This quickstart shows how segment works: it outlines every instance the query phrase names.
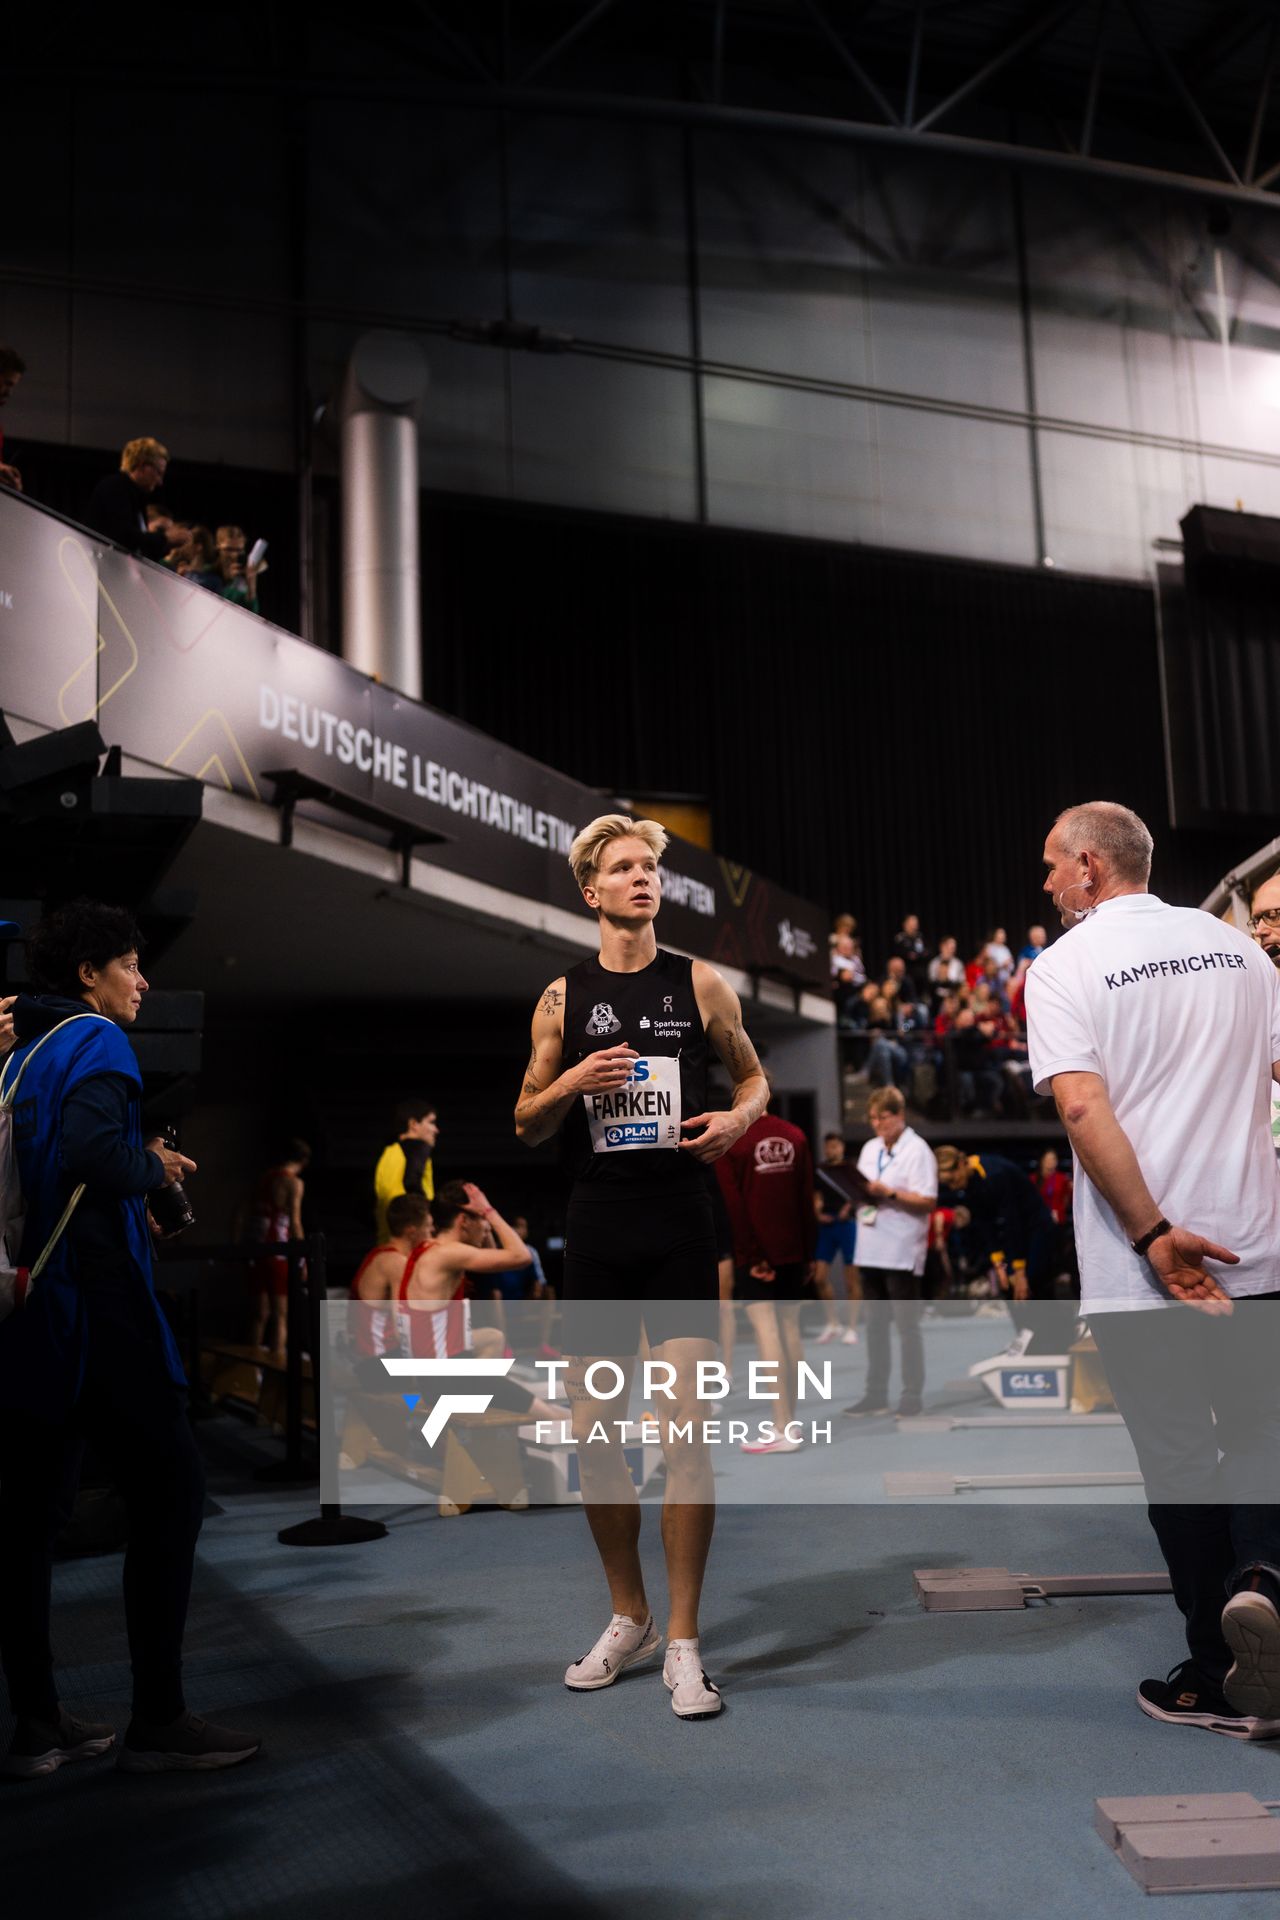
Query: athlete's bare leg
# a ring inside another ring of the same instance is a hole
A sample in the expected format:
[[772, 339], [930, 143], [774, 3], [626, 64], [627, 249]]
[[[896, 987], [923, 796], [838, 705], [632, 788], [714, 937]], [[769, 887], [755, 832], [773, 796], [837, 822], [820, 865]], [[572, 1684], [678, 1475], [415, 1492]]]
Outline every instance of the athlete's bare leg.
[[[638, 1547], [641, 1517], [637, 1492], [620, 1443], [612, 1437], [586, 1443], [595, 1421], [617, 1416], [586, 1392], [585, 1375], [593, 1360], [575, 1357], [563, 1376], [578, 1453], [583, 1504], [609, 1587], [612, 1609], [642, 1626], [649, 1614]], [[610, 1406], [627, 1408], [636, 1360], [618, 1359], [626, 1380], [625, 1389]]]
[[[795, 1368], [789, 1364], [780, 1321], [782, 1310], [790, 1304], [798, 1307], [798, 1303], [763, 1301], [747, 1302], [747, 1311], [755, 1336], [761, 1360], [777, 1368], [778, 1399], [770, 1404], [769, 1418], [780, 1431], [794, 1416]], [[797, 1324], [796, 1335], [797, 1344], [799, 1339]]]
[[[700, 1437], [701, 1423], [709, 1411], [697, 1393], [697, 1365], [717, 1358], [714, 1341], [691, 1338], [668, 1339], [656, 1349], [655, 1357], [675, 1367], [674, 1400], [662, 1399], [658, 1414], [667, 1468], [667, 1479], [661, 1522], [669, 1592], [668, 1639], [695, 1639], [699, 1637], [698, 1609], [715, 1519], [714, 1475], [707, 1450]], [[695, 1437], [689, 1441], [676, 1438], [670, 1430], [692, 1424]]]
[[266, 1290], [261, 1289], [255, 1294], [253, 1321], [250, 1344], [255, 1348], [264, 1348], [266, 1344], [265, 1337], [267, 1325], [271, 1311], [271, 1296]]
[[856, 1265], [845, 1263], [845, 1285], [848, 1302], [847, 1313], [850, 1330], [856, 1330], [858, 1324], [863, 1296], [860, 1274]]
[[803, 1358], [803, 1345], [800, 1327], [800, 1300], [790, 1300], [777, 1302], [775, 1306], [783, 1355], [783, 1378], [786, 1383], [792, 1416], [796, 1415], [800, 1364]]
[[285, 1362], [288, 1339], [288, 1303], [287, 1296], [276, 1296], [274, 1302], [275, 1324], [274, 1357], [279, 1362]]
[[820, 1261], [815, 1263], [814, 1274], [814, 1287], [819, 1298], [824, 1304], [824, 1317], [826, 1326], [836, 1331], [842, 1331], [838, 1308], [835, 1303], [834, 1287], [829, 1277], [828, 1263]]
[[735, 1270], [733, 1260], [728, 1258], [718, 1261], [718, 1279], [720, 1304], [720, 1338], [721, 1356], [726, 1370], [732, 1378], [734, 1349], [736, 1338], [736, 1316], [733, 1300]]

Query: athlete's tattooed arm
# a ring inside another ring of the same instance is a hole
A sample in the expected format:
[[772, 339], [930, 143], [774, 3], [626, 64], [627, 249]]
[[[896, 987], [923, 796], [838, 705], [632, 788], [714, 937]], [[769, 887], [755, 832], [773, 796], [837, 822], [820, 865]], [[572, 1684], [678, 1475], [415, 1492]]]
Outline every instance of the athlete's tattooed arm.
[[532, 1024], [532, 1048], [515, 1114], [516, 1135], [530, 1148], [540, 1145], [558, 1130], [574, 1099], [585, 1093], [617, 1089], [627, 1081], [636, 1053], [626, 1044], [594, 1051], [572, 1068], [563, 1068], [563, 1029], [566, 982], [563, 977], [546, 988], [535, 1011]]
[[753, 1046], [744, 1029], [739, 999], [720, 974], [706, 963], [693, 962], [693, 985], [709, 1041], [728, 1072], [734, 1087], [732, 1111], [690, 1116], [682, 1122], [682, 1131], [697, 1130], [680, 1144], [704, 1164], [718, 1160], [766, 1109], [769, 1096], [768, 1084]]

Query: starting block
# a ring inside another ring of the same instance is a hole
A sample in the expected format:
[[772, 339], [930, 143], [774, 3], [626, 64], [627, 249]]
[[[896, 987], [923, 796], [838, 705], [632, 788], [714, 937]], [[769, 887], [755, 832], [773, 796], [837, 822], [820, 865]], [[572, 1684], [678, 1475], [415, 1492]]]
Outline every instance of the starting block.
[[984, 1386], [1000, 1407], [1011, 1410], [1034, 1406], [1049, 1411], [1067, 1412], [1070, 1404], [1069, 1384], [1072, 1366], [1071, 1355], [1026, 1355], [1015, 1345], [969, 1367], [969, 1377]]
[[889, 1471], [884, 1474], [884, 1492], [891, 1497], [939, 1498], [967, 1491], [1143, 1486], [1143, 1476], [1137, 1471], [983, 1474], [964, 1475], [939, 1470]]
[[1100, 1798], [1095, 1803], [1094, 1827], [1146, 1893], [1251, 1891], [1280, 1888], [1280, 1824], [1265, 1805], [1248, 1793], [1226, 1793]]
[[917, 1569], [912, 1577], [916, 1595], [925, 1611], [1019, 1610], [1032, 1600], [1059, 1597], [1169, 1593], [1172, 1587], [1167, 1574], [1096, 1574], [1053, 1576], [1033, 1576], [1011, 1572], [1004, 1568]]

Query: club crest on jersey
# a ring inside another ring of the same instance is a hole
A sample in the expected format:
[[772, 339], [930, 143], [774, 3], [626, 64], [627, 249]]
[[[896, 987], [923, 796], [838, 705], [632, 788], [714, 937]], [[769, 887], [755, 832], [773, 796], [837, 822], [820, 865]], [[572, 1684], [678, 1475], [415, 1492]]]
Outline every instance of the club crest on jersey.
[[754, 1160], [757, 1171], [766, 1172], [786, 1170], [793, 1166], [795, 1159], [795, 1148], [790, 1140], [782, 1136], [766, 1136], [755, 1143]]
[[593, 1009], [585, 1029], [588, 1035], [595, 1036], [609, 1035], [621, 1031], [621, 1022], [616, 1016], [610, 1003], [598, 1003]]

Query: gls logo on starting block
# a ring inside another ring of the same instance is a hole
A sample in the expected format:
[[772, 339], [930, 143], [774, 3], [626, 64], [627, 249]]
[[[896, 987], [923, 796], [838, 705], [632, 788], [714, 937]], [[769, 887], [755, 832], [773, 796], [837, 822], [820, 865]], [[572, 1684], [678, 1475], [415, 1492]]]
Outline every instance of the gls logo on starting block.
[[1052, 1372], [1003, 1370], [1001, 1376], [1003, 1393], [1008, 1397], [1032, 1398], [1057, 1396], [1059, 1386], [1056, 1374]]
[[[505, 1376], [515, 1363], [513, 1358], [482, 1359], [478, 1358], [437, 1359], [395, 1358], [382, 1356], [382, 1364], [392, 1377], [469, 1379], [475, 1376]], [[491, 1406], [493, 1393], [445, 1393], [440, 1394], [422, 1428], [423, 1436], [429, 1445], [434, 1445], [443, 1431], [452, 1412], [484, 1413]], [[417, 1404], [417, 1396], [405, 1395], [411, 1408]]]

